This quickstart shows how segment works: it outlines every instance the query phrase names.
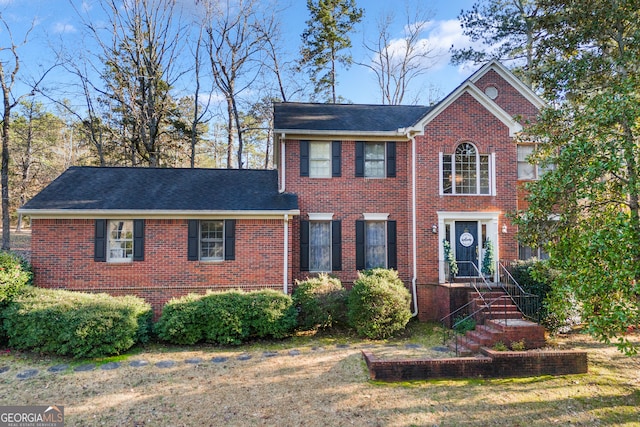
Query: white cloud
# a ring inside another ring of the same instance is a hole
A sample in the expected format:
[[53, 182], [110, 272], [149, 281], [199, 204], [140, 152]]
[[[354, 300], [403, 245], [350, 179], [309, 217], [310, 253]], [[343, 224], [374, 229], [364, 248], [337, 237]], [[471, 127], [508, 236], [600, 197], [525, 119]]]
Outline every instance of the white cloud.
[[54, 23], [52, 29], [54, 33], [59, 34], [75, 33], [77, 31], [76, 27], [71, 24], [60, 22], [56, 22], [58, 23]]

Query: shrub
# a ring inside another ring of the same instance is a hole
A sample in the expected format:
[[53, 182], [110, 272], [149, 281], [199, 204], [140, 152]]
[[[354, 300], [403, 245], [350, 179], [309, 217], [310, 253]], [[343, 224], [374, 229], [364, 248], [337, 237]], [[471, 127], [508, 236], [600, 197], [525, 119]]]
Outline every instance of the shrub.
[[469, 331], [476, 329], [476, 320], [472, 317], [463, 316], [459, 316], [454, 319], [453, 328], [457, 333], [462, 335]]
[[410, 304], [410, 294], [394, 270], [374, 269], [359, 273], [348, 298], [348, 315], [349, 323], [359, 335], [373, 339], [379, 339], [388, 337], [400, 330], [404, 329], [411, 317]]
[[23, 291], [25, 287], [31, 283], [32, 275], [31, 268], [22, 258], [15, 254], [10, 252], [2, 251], [0, 254], [0, 309], [4, 307]]
[[323, 329], [346, 324], [347, 310], [346, 304], [348, 293], [343, 287], [339, 279], [330, 277], [327, 273], [322, 273], [316, 277], [307, 279], [301, 282], [296, 282], [296, 287], [292, 295], [293, 302], [298, 310], [298, 328], [304, 330], [311, 330], [319, 328]]
[[9, 338], [9, 345], [17, 349], [72, 356], [78, 358], [117, 354], [130, 348], [137, 342], [145, 342], [148, 338], [149, 327], [152, 315], [151, 306], [141, 299], [133, 296], [115, 297], [104, 294], [91, 294], [67, 291], [32, 288], [15, 298], [5, 311], [4, 326]]
[[290, 296], [273, 290], [264, 290], [246, 293], [240, 291], [210, 292], [205, 295], [190, 295], [170, 301], [163, 309], [162, 315], [156, 325], [156, 331], [160, 339], [177, 344], [194, 344], [202, 341], [226, 345], [237, 345], [251, 338], [281, 338], [290, 334], [296, 326], [296, 313]]
[[154, 326], [155, 332], [160, 339], [177, 344], [184, 344], [188, 345], [197, 343], [203, 339], [203, 320], [200, 315], [201, 311], [200, 305], [201, 295], [194, 294], [190, 294], [180, 298], [173, 298], [164, 305], [161, 316]]
[[297, 313], [291, 297], [280, 292], [266, 289], [249, 294], [250, 298], [249, 308], [247, 312], [250, 331], [251, 336], [257, 338], [265, 338], [269, 337], [279, 339], [290, 335], [295, 328], [297, 323]]
[[227, 345], [229, 344], [238, 345], [247, 340], [251, 334], [248, 322], [249, 298], [246, 293], [238, 291], [231, 291], [227, 292], [209, 293], [202, 300], [200, 316], [204, 319], [204, 329], [203, 333], [206, 341], [213, 343]]

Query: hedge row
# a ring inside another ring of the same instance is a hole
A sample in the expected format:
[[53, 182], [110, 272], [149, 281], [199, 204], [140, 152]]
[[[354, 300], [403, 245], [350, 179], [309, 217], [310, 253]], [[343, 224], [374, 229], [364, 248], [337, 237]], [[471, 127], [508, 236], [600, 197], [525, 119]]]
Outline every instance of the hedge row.
[[291, 334], [296, 326], [296, 311], [290, 296], [274, 290], [262, 290], [251, 292], [233, 291], [200, 295], [192, 294], [169, 301], [164, 307], [160, 318], [155, 326], [155, 331], [160, 339], [177, 344], [194, 344], [200, 342], [206, 342], [218, 344], [239, 344], [253, 338], [282, 338]]
[[148, 340], [152, 314], [151, 306], [139, 298], [131, 296], [115, 297], [104, 294], [91, 294], [59, 290], [42, 289], [33, 287], [15, 297], [4, 311], [4, 329], [8, 337], [8, 344], [11, 348], [78, 357], [94, 357], [121, 353], [137, 343], [143, 343]]

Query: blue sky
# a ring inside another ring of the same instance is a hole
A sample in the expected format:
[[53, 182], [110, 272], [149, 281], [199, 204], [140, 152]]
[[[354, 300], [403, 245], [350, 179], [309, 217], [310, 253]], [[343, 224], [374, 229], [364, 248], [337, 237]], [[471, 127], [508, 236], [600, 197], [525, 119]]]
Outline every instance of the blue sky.
[[[36, 23], [29, 42], [21, 48], [21, 57], [24, 61], [21, 75], [27, 78], [38, 75], [38, 70], [53, 62], [52, 49], [77, 46], [86, 41], [82, 36], [82, 23], [67, 0], [0, 0], [0, 12], [11, 28], [15, 40], [19, 40], [32, 22]], [[458, 47], [466, 46], [470, 43], [462, 36], [457, 17], [461, 10], [470, 8], [475, 1], [469, 0], [410, 0], [413, 5], [431, 11], [431, 16], [426, 34], [428, 42], [439, 54], [427, 73], [413, 84], [420, 103], [427, 103], [450, 92], [475, 70], [476, 66], [456, 67], [450, 66], [448, 50], [451, 45]], [[364, 20], [351, 37], [353, 46], [352, 53], [355, 61], [367, 61], [362, 44], [365, 39], [370, 40], [376, 37], [376, 21], [384, 11], [394, 8], [399, 23], [404, 22], [404, 0], [357, 0], [358, 6], [365, 10]], [[338, 94], [350, 101], [357, 103], [380, 103], [380, 96], [373, 74], [362, 66], [354, 65], [348, 70], [339, 70]], [[287, 48], [292, 54], [297, 53], [300, 45], [300, 36], [305, 27], [305, 21], [309, 18], [305, 0], [276, 0], [285, 8], [282, 17], [284, 39], [288, 41]], [[79, 8], [86, 7], [91, 11], [95, 0], [73, 1]], [[399, 24], [393, 31], [399, 38], [402, 28]], [[0, 31], [0, 38], [4, 39], [7, 35], [3, 27]], [[181, 0], [184, 4], [193, 3], [193, 0]]]

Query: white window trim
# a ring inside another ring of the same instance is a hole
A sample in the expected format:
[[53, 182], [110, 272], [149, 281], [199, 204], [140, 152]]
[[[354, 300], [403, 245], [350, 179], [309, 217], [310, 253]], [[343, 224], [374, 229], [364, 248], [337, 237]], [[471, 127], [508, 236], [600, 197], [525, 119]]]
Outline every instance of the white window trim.
[[387, 221], [390, 214], [388, 213], [363, 213], [363, 219], [366, 221]]
[[309, 221], [329, 221], [333, 220], [333, 213], [309, 213], [308, 215]]
[[[451, 154], [442, 152], [439, 152], [439, 195], [444, 196], [494, 196], [497, 194], [496, 187], [496, 157], [495, 152], [488, 154], [489, 157], [489, 194], [475, 193], [456, 193], [456, 185], [452, 185], [452, 193], [444, 193], [444, 187], [443, 166], [444, 160], [443, 158], [445, 154], [452, 156], [452, 174], [455, 174], [455, 153]], [[486, 156], [487, 154], [480, 154], [475, 144], [470, 143], [476, 148], [476, 190], [480, 190], [480, 156]]]
[[[205, 220], [198, 220], [198, 260], [203, 262], [210, 263], [220, 263], [224, 262], [225, 258], [225, 253], [226, 249], [225, 245], [226, 239], [226, 232], [225, 221], [220, 219], [209, 219]], [[222, 241], [222, 254], [221, 258], [202, 257], [202, 223], [207, 221], [221, 221], [223, 230]]]

